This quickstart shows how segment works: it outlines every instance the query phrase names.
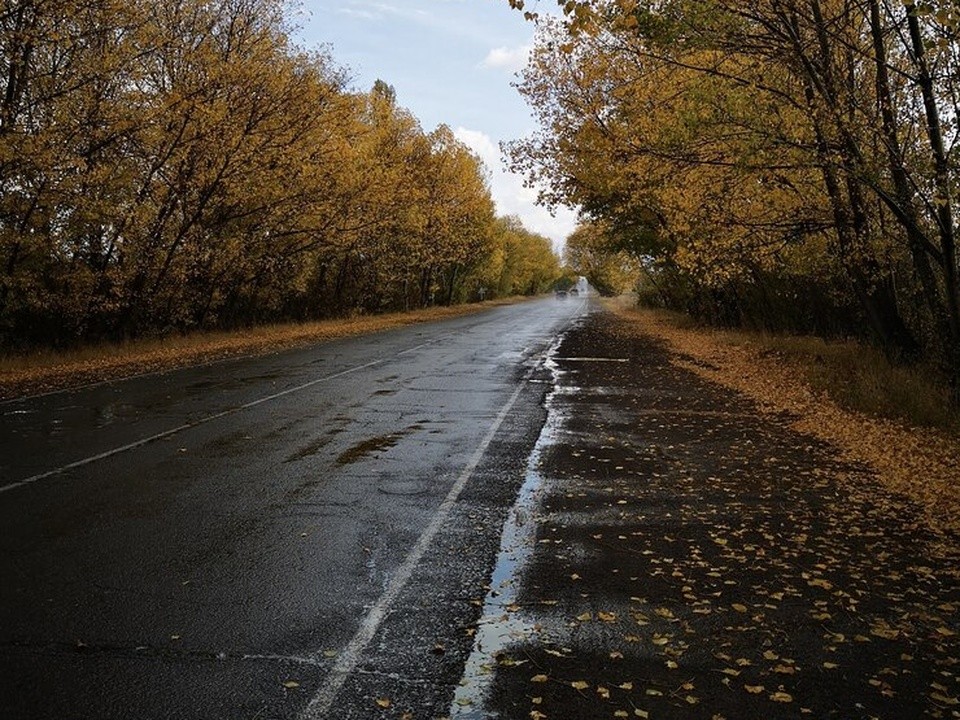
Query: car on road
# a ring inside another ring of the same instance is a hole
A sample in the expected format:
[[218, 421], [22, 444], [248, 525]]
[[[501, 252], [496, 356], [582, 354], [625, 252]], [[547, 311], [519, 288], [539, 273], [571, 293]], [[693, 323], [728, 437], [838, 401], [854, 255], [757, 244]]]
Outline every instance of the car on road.
[[566, 290], [556, 290], [555, 294], [557, 298], [566, 298], [568, 294]]

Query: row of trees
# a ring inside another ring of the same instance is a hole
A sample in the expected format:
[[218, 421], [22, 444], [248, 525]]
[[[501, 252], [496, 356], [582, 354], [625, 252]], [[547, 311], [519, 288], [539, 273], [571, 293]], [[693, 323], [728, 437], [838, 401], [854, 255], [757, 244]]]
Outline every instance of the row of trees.
[[960, 7], [954, 0], [606, 0], [591, 2], [563, 1], [564, 18], [540, 21], [539, 41], [519, 88], [539, 116], [541, 132], [509, 147], [514, 167], [548, 186], [546, 201], [578, 204], [611, 250], [628, 251], [639, 260], [655, 293], [665, 302], [722, 322], [749, 322], [777, 329], [848, 333], [864, 327], [893, 356], [938, 358], [960, 380], [960, 283], [955, 210], [958, 188], [956, 144], [960, 114], [960, 45], [956, 42]]
[[445, 127], [425, 133], [415, 118], [396, 104], [392, 88], [379, 81], [369, 94], [346, 91], [344, 75], [326, 55], [301, 51], [291, 44], [282, 0], [6, 0], [0, 9], [0, 346], [61, 345], [89, 339], [126, 337], [200, 327], [230, 327], [268, 320], [313, 318], [353, 312], [399, 309], [544, 289], [559, 271], [548, 241], [525, 231], [514, 219], [496, 219], [483, 166]]

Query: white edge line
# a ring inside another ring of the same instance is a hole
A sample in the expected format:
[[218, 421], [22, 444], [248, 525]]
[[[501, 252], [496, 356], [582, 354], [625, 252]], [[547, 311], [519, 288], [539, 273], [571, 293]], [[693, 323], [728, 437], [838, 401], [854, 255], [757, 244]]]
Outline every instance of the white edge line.
[[468, 462], [442, 502], [430, 523], [418, 539], [412, 550], [392, 577], [385, 591], [367, 613], [354, 636], [339, 654], [325, 681], [300, 715], [300, 720], [322, 720], [331, 708], [337, 695], [347, 679], [355, 670], [361, 659], [361, 654], [372, 640], [397, 597], [409, 582], [417, 566], [434, 538], [445, 523], [460, 495], [475, 471], [501, 425], [513, 407], [527, 383], [540, 363], [527, 372], [497, 416]]
[[381, 358], [337, 373], [312, 380], [308, 382], [202, 418], [133, 442], [68, 464], [45, 472], [28, 477], [0, 487], [0, 494], [98, 461], [145, 445], [224, 417], [308, 388], [312, 386], [356, 372], [384, 362]]

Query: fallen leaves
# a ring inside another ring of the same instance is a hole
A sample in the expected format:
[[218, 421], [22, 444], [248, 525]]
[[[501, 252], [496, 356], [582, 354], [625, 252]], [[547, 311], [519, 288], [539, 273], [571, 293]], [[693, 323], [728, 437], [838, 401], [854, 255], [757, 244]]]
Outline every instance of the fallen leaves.
[[[588, 398], [569, 399], [578, 455], [569, 467], [549, 461], [539, 468], [546, 482], [528, 587], [560, 604], [544, 611], [535, 596], [523, 598], [525, 621], [545, 621], [547, 641], [528, 639], [519, 643], [547, 685], [527, 684], [533, 673], [520, 671], [515, 680], [542, 701], [534, 706], [552, 719], [576, 714], [564, 703], [596, 704], [596, 717], [655, 717], [700, 714], [704, 717], [825, 716], [883, 716], [888, 700], [943, 709], [946, 720], [960, 696], [957, 665], [960, 597], [949, 563], [926, 555], [925, 537], [911, 534], [873, 485], [863, 496], [851, 493], [831, 452], [788, 430], [789, 418], [770, 421], [740, 400], [668, 365], [662, 357], [655, 368], [645, 356], [627, 387], [606, 376], [594, 408], [588, 383], [577, 389]], [[616, 448], [586, 444], [579, 427], [617, 423]], [[610, 402], [634, 401], [637, 412], [625, 412]], [[933, 672], [941, 687], [915, 686]], [[563, 457], [565, 436], [560, 428], [556, 454]], [[661, 382], [677, 394], [662, 397]], [[573, 574], [589, 579], [570, 583]]]

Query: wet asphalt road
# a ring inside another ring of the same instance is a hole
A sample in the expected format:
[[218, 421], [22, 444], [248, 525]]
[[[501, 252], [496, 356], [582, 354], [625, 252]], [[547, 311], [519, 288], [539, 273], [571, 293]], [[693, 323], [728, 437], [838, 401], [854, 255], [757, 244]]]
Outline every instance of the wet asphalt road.
[[472, 643], [504, 521], [526, 474], [528, 459], [544, 421], [543, 400], [551, 382], [542, 360], [557, 337], [591, 309], [584, 299], [547, 298], [464, 317], [255, 358], [242, 359], [0, 404], [0, 718], [364, 718], [412, 711], [417, 718], [445, 715]]

